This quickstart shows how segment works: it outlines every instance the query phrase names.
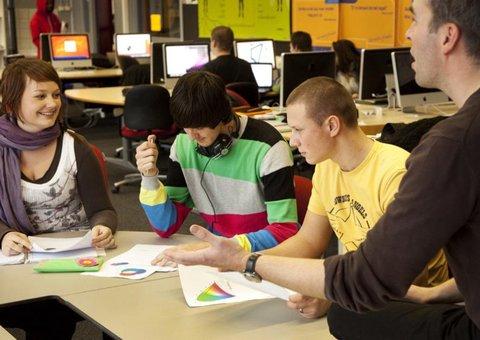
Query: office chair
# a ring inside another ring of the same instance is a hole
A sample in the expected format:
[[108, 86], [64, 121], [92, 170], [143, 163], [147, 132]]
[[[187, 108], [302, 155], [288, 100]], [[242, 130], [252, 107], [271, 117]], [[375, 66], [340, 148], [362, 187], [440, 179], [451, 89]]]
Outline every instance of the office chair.
[[100, 167], [106, 188], [108, 188], [108, 175], [105, 156], [101, 150], [96, 146], [92, 144], [90, 144], [90, 146], [92, 150], [99, 162]]
[[121, 69], [124, 74], [130, 67], [135, 65], [139, 65], [139, 61], [134, 58], [129, 56], [118, 56], [118, 62]]
[[312, 181], [306, 177], [295, 175], [294, 180], [295, 193], [297, 204], [297, 210], [298, 222], [302, 225], [307, 211], [307, 210], [312, 188]]
[[[169, 149], [175, 137], [179, 130], [174, 123], [169, 109], [170, 101], [170, 96], [168, 90], [164, 87], [153, 85], [137, 85], [132, 88], [126, 93], [124, 110], [120, 132], [122, 138], [123, 152], [123, 162], [132, 169], [132, 142], [146, 139], [148, 135], [153, 134], [157, 136], [157, 144], [162, 149]], [[122, 185], [140, 182], [142, 177], [138, 171], [125, 176], [123, 180], [115, 183], [111, 191], [117, 193]], [[165, 176], [160, 176], [160, 178], [165, 178]]]
[[232, 90], [228, 89], [226, 89], [226, 92], [230, 102], [230, 104], [232, 108], [241, 107], [250, 106], [250, 105], [247, 100], [240, 95], [236, 92]]
[[123, 74], [122, 83], [123, 86], [128, 86], [144, 84], [150, 84], [150, 64], [139, 64], [135, 65], [132, 65], [125, 70]]
[[258, 87], [255, 83], [245, 82], [233, 82], [235, 83], [230, 83], [226, 85], [226, 89], [234, 91], [245, 99], [251, 107], [257, 107], [259, 102], [259, 98]]

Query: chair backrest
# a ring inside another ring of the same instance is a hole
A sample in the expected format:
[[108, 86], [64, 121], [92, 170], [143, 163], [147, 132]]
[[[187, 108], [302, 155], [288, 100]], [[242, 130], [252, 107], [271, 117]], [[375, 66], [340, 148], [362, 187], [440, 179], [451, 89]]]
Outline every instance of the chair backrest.
[[144, 84], [150, 84], [150, 64], [140, 64], [136, 65], [132, 65], [123, 73], [122, 84], [124, 86], [128, 86]]
[[136, 85], [127, 92], [125, 99], [124, 116], [123, 116], [125, 127], [135, 130], [170, 130], [173, 124], [173, 119], [170, 113], [170, 96], [168, 90], [163, 87], [155, 85]]
[[129, 56], [118, 56], [118, 62], [120, 67], [124, 73], [132, 66], [135, 65], [139, 65], [139, 61], [134, 58]]
[[92, 144], [90, 144], [90, 146], [93, 151], [99, 162], [100, 167], [104, 178], [104, 182], [107, 188], [108, 188], [108, 173], [107, 171], [105, 157], [102, 151], [96, 146]]
[[234, 91], [229, 89], [226, 89], [227, 95], [229, 98], [231, 106], [233, 107], [250, 106], [250, 105], [247, 100], [240, 95]]
[[235, 92], [241, 96], [247, 101], [250, 106], [254, 107], [258, 106], [259, 98], [258, 87], [255, 83], [247, 82], [236, 82], [234, 83], [230, 83], [226, 85], [226, 89], [231, 90]]
[[312, 188], [312, 181], [306, 177], [295, 175], [294, 177], [295, 193], [297, 204], [297, 210], [298, 220], [300, 224], [303, 224], [303, 221], [306, 214], [310, 197]]

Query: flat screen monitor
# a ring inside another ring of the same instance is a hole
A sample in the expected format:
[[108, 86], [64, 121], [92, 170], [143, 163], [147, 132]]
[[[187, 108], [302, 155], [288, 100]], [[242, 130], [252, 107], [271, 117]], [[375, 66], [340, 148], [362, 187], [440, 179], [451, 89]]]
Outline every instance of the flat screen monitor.
[[403, 108], [432, 103], [448, 102], [448, 96], [438, 89], [426, 88], [419, 86], [415, 80], [415, 73], [411, 66], [413, 59], [409, 51], [399, 51], [391, 53], [394, 75], [397, 105]]
[[126, 34], [115, 34], [115, 42], [116, 52], [117, 56], [128, 56], [134, 58], [150, 58], [151, 52], [150, 48], [151, 46], [151, 38], [150, 34], [146, 33], [130, 33]]
[[163, 64], [164, 66], [163, 55], [163, 43], [155, 43], [157, 42], [151, 44], [150, 72], [150, 79], [152, 84], [159, 84], [164, 82], [164, 71]]
[[40, 56], [41, 60], [48, 62], [51, 62], [50, 50], [50, 46], [49, 33], [41, 33], [39, 37], [40, 41]]
[[50, 50], [52, 65], [57, 68], [91, 67], [92, 63], [90, 51], [88, 34], [49, 34], [50, 42]]
[[303, 82], [311, 78], [319, 76], [323, 76], [335, 78], [335, 54], [332, 50], [327, 52], [313, 52], [291, 53], [282, 53], [282, 60], [281, 81], [280, 92], [280, 106], [285, 107], [288, 96], [295, 88]]
[[253, 63], [252, 62], [251, 67], [259, 89], [269, 89], [272, 87], [273, 83], [272, 64], [268, 63]]
[[165, 43], [163, 46], [164, 70], [164, 77], [167, 87], [173, 86], [178, 79], [189, 71], [198, 69], [210, 61], [209, 51], [209, 43], [170, 44]]
[[385, 79], [386, 75], [393, 75], [391, 53], [397, 51], [408, 50], [408, 48], [387, 48], [385, 49], [362, 49], [361, 54], [359, 82], [359, 99], [374, 102], [387, 102], [387, 88]]
[[272, 67], [275, 67], [275, 60], [274, 51], [273, 40], [258, 40], [254, 41], [237, 41], [235, 44], [235, 52], [237, 57], [245, 60], [251, 63], [268, 63], [272, 64]]

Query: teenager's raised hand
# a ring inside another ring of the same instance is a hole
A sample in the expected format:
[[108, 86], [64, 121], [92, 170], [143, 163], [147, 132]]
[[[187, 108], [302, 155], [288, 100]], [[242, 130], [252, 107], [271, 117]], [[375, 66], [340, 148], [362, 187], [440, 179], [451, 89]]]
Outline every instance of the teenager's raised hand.
[[156, 164], [158, 156], [158, 151], [157, 147], [155, 143], [155, 135], [149, 135], [146, 142], [144, 142], [137, 147], [136, 152], [136, 161], [138, 170], [145, 176], [155, 176], [159, 173]]

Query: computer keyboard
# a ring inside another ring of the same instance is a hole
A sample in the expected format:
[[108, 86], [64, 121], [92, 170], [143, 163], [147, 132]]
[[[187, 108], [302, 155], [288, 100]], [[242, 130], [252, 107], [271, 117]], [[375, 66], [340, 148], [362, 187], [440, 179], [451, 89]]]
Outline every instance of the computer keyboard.
[[98, 68], [94, 66], [83, 66], [81, 67], [73, 67], [63, 68], [61, 71], [67, 72], [74, 71], [94, 70], [95, 70]]

